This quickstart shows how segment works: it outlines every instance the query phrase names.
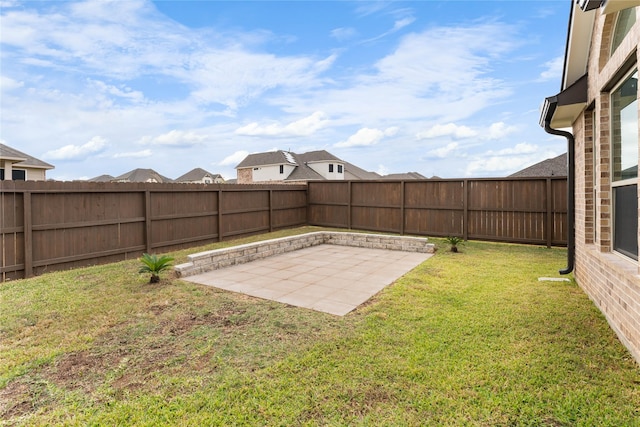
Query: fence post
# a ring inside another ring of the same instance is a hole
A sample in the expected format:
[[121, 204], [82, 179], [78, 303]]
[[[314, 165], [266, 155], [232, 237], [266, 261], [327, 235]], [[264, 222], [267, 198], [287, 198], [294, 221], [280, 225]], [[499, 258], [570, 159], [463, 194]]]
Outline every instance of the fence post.
[[348, 215], [347, 222], [347, 228], [350, 230], [352, 227], [352, 182], [350, 179], [348, 182], [348, 199], [347, 210], [348, 208], [347, 217]]
[[223, 193], [222, 189], [218, 189], [217, 193], [218, 197], [218, 240], [220, 243], [223, 239], [223, 216], [222, 197], [222, 193]]
[[469, 220], [468, 199], [468, 192], [469, 190], [468, 179], [464, 179], [462, 182], [463, 186], [463, 238], [466, 242], [468, 239], [468, 224]]
[[400, 230], [400, 235], [404, 235], [405, 233], [405, 181], [401, 181], [401, 189], [400, 193], [401, 200], [400, 215], [401, 219]]
[[26, 191], [23, 193], [24, 225], [23, 229], [24, 231], [24, 274], [25, 278], [33, 277], [33, 259], [32, 226], [32, 215], [31, 192]]
[[552, 191], [551, 178], [547, 177], [546, 180], [546, 196], [545, 200], [546, 204], [546, 219], [545, 223], [546, 231], [546, 238], [547, 248], [551, 248], [552, 240]]

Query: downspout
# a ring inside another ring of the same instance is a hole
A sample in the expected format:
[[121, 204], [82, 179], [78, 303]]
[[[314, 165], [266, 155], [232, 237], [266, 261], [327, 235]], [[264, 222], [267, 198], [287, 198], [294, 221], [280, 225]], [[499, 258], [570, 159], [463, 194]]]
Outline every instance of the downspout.
[[573, 134], [569, 132], [557, 129], [551, 128], [550, 123], [557, 105], [557, 100], [553, 101], [547, 100], [551, 101], [544, 120], [544, 129], [547, 133], [564, 137], [567, 139], [568, 151], [568, 173], [567, 190], [568, 194], [567, 217], [568, 221], [567, 252], [567, 267], [558, 271], [560, 274], [565, 275], [570, 273], [574, 270], [575, 247], [575, 230], [574, 226], [575, 220], [575, 166], [574, 162], [575, 158], [575, 142]]

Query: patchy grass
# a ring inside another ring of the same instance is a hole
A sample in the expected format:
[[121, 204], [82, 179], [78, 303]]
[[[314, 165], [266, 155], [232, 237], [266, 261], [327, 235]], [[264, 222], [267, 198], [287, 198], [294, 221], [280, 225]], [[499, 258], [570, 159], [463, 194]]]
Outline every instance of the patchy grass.
[[[342, 318], [179, 281], [166, 275], [159, 285], [148, 284], [136, 260], [52, 274], [0, 284], [0, 424], [7, 425], [463, 425], [634, 426], [640, 418], [640, 369], [616, 338], [602, 316], [575, 283], [537, 282], [538, 276], [551, 276], [565, 264], [565, 250], [468, 241], [461, 253], [450, 253], [444, 240], [432, 239], [440, 246], [438, 253], [354, 312]], [[169, 254], [179, 263], [195, 251], [318, 229], [301, 228]]]

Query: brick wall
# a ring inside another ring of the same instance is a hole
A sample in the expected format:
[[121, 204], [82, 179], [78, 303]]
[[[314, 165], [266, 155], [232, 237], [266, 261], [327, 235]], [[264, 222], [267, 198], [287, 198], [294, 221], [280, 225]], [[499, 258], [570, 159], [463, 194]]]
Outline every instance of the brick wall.
[[237, 172], [237, 183], [240, 184], [248, 184], [253, 183], [252, 174], [252, 169], [250, 168], [246, 168], [242, 169], [238, 169]]
[[611, 56], [609, 51], [616, 14], [603, 16], [598, 9], [592, 40], [588, 70], [589, 88], [588, 104], [593, 107], [584, 112], [573, 125], [576, 152], [575, 163], [576, 190], [575, 195], [576, 209], [575, 213], [576, 251], [574, 276], [580, 286], [603, 313], [623, 344], [627, 347], [635, 359], [640, 363], [640, 273], [638, 261], [612, 252], [612, 213], [611, 167], [612, 155], [610, 124], [610, 91], [622, 76], [625, 64], [637, 57], [640, 40], [640, 15], [632, 30], [615, 52]]

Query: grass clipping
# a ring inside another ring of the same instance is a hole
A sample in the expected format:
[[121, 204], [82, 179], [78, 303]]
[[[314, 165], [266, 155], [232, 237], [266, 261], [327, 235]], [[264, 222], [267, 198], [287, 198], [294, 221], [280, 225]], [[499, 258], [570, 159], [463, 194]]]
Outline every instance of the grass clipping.
[[[551, 275], [565, 261], [565, 250], [526, 246], [468, 242], [462, 255], [442, 250], [349, 315], [339, 317], [183, 282], [167, 277], [152, 285], [136, 272], [139, 265], [134, 261], [50, 274], [0, 285], [0, 424], [5, 425], [447, 425], [562, 425], [607, 426], [636, 425], [640, 415], [640, 371], [586, 295], [572, 282], [538, 282], [537, 278]], [[244, 239], [240, 243], [309, 231], [305, 228]], [[185, 251], [169, 254], [180, 262], [187, 256]], [[432, 239], [445, 249], [445, 240]], [[188, 251], [217, 248], [220, 244]]]

